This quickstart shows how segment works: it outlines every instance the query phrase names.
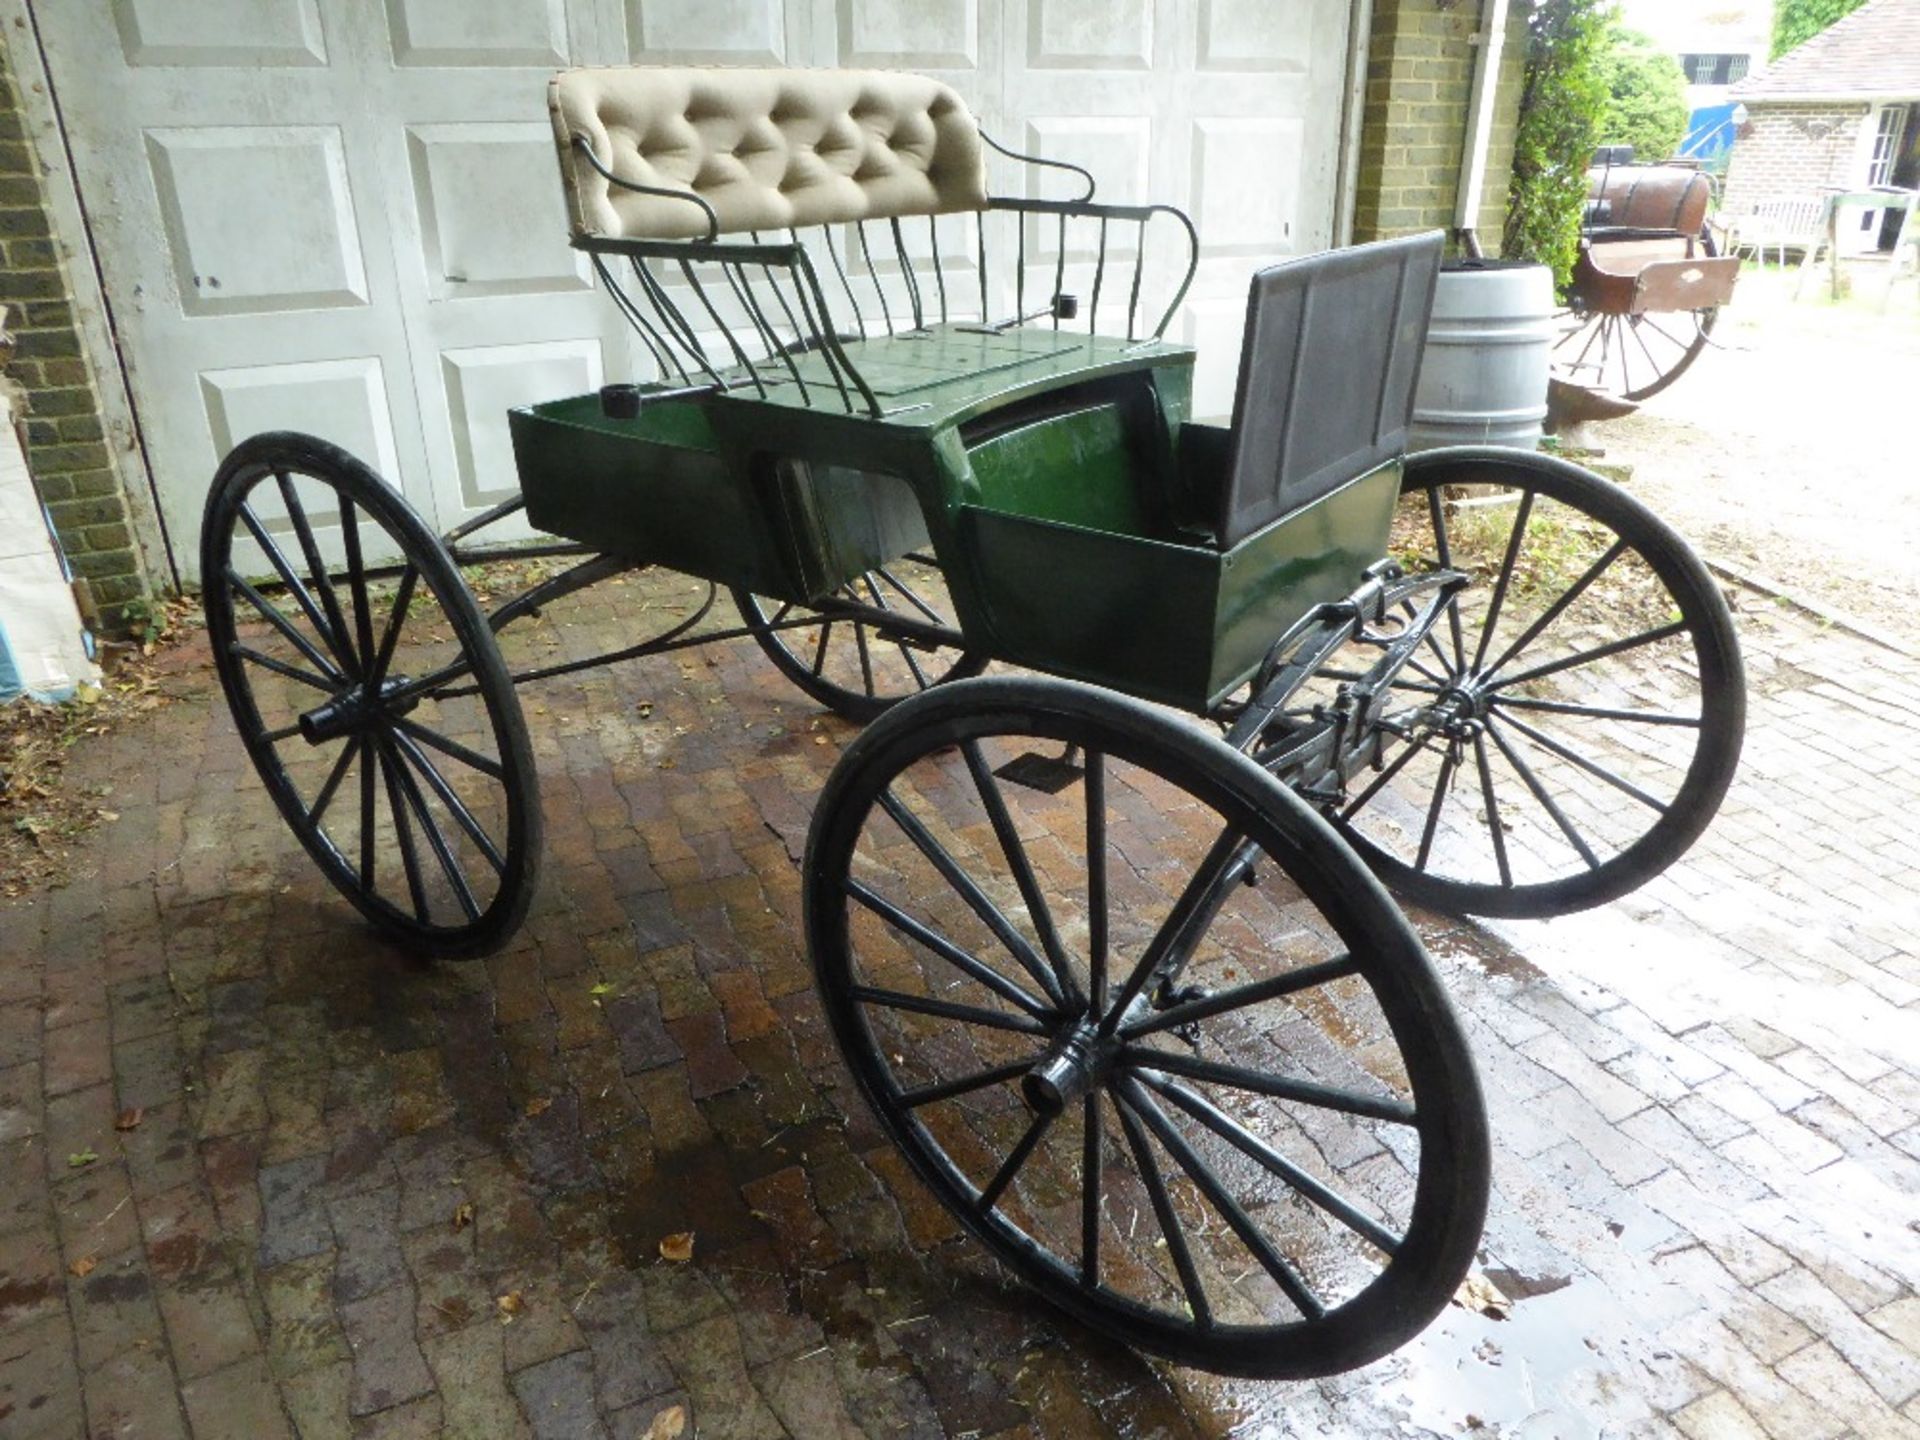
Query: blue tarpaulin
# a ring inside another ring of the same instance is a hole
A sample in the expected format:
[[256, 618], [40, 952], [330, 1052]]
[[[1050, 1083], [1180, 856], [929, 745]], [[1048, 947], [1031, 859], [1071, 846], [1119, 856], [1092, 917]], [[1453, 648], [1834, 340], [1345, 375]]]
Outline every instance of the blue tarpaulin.
[[1717, 169], [1723, 164], [1735, 138], [1736, 123], [1734, 117], [1737, 106], [1733, 103], [1698, 108], [1691, 113], [1685, 135], [1678, 149], [1679, 156], [1697, 159], [1708, 167]]

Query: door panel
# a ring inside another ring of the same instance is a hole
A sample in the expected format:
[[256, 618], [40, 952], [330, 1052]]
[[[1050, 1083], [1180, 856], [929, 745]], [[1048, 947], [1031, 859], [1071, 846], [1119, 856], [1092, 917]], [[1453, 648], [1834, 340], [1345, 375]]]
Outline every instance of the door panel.
[[[1197, 215], [1205, 243], [1198, 286], [1172, 331], [1204, 346], [1202, 410], [1226, 405], [1248, 273], [1263, 261], [1325, 244], [1331, 233], [1347, 3], [1336, 0], [617, 0], [36, 0], [35, 8], [161, 505], [183, 574], [193, 575], [205, 485], [231, 445], [260, 428], [307, 429], [359, 453], [442, 530], [513, 492], [504, 409], [652, 370], [583, 258], [569, 249], [544, 107], [546, 80], [561, 65], [629, 63], [863, 65], [931, 72], [957, 87], [996, 139], [1087, 165], [1106, 199], [1171, 201]], [[1057, 261], [1052, 230], [1029, 227], [1028, 303], [1045, 303]], [[997, 193], [1061, 195], [1060, 182], [994, 155], [990, 183]], [[1152, 251], [1141, 309], [1171, 293], [1178, 267]], [[1066, 258], [1067, 289], [1088, 285], [1088, 242], [1075, 239]], [[1018, 238], [1009, 216], [991, 220], [990, 251], [1010, 261]], [[1000, 318], [1013, 302], [1012, 272], [1002, 262], [987, 309]], [[972, 250], [963, 222], [944, 220], [940, 240], [949, 259]], [[975, 277], [963, 274], [954, 300], [979, 309]], [[1130, 264], [1131, 236], [1115, 232], [1111, 258]], [[932, 242], [914, 225], [908, 241], [923, 256]], [[891, 295], [902, 283], [875, 254]]]

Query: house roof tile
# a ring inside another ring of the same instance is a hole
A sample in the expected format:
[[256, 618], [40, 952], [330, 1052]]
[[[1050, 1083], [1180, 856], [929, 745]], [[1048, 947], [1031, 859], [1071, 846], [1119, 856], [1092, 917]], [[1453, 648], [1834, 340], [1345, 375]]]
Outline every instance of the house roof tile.
[[1731, 88], [1730, 98], [1744, 101], [1843, 96], [1892, 99], [1920, 97], [1920, 0], [1873, 0]]

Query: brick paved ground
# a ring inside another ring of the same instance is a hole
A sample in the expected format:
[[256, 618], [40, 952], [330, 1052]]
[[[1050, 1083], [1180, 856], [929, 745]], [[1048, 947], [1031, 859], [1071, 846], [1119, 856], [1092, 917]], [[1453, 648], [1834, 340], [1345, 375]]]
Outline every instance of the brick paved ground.
[[[1504, 1322], [1458, 1309], [1392, 1360], [1323, 1384], [1245, 1385], [1151, 1365], [1040, 1313], [952, 1228], [878, 1139], [824, 1036], [797, 934], [797, 852], [813, 798], [850, 729], [822, 720], [745, 643], [556, 684], [528, 697], [545, 792], [548, 866], [530, 923], [510, 951], [473, 966], [411, 964], [374, 945], [299, 853], [246, 766], [196, 645], [178, 652], [177, 703], [80, 754], [79, 779], [110, 786], [119, 819], [96, 835], [76, 884], [0, 914], [0, 1434], [7, 1436], [645, 1435], [664, 1409], [687, 1406], [700, 1436], [1458, 1433], [1920, 1436], [1920, 866], [1909, 819], [1920, 799], [1920, 666], [1772, 608], [1749, 607], [1744, 625], [1755, 686], [1748, 762], [1725, 814], [1687, 863], [1633, 899], [1588, 916], [1486, 932], [1434, 920], [1425, 927], [1471, 1029], [1497, 1128], [1496, 1189], [1483, 1263], [1516, 1304]], [[621, 631], [605, 610], [581, 607], [566, 644]], [[692, 1265], [659, 1261], [662, 1235], [699, 1233]]]

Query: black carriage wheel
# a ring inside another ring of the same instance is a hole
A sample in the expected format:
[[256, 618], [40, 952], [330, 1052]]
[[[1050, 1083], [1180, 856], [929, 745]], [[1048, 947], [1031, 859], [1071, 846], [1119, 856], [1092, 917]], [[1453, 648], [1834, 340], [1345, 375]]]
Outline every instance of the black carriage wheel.
[[[1413, 723], [1411, 743], [1383, 730], [1382, 770], [1356, 778], [1333, 814], [1365, 861], [1397, 892], [1440, 910], [1511, 917], [1538, 917], [1587, 908], [1625, 895], [1677, 860], [1711, 821], [1736, 770], [1745, 722], [1744, 674], [1732, 620], [1720, 588], [1681, 538], [1635, 499], [1599, 476], [1552, 457], [1501, 450], [1453, 450], [1416, 455], [1407, 465], [1393, 547], [1404, 565], [1464, 569], [1473, 579], [1395, 682], [1388, 710]], [[1449, 500], [1445, 487], [1471, 486]]]
[[[792, 625], [816, 612], [805, 606], [766, 600], [736, 588], [732, 599], [756, 641], [773, 663], [808, 696], [849, 720], [862, 723], [874, 719], [904, 698], [944, 682], [979, 674], [988, 660], [981, 653], [951, 646], [936, 646], [864, 621], [823, 619], [810, 624]], [[916, 554], [877, 568], [840, 587], [839, 598], [877, 609], [896, 611], [908, 620], [949, 629], [956, 628], [939, 568], [930, 556]]]
[[1698, 310], [1628, 315], [1604, 312], [1562, 311], [1561, 333], [1552, 350], [1552, 369], [1562, 381], [1640, 401], [1654, 396], [1675, 382], [1707, 347], [1719, 307]]
[[[1551, 369], [1560, 380], [1584, 388], [1595, 389], [1634, 401], [1649, 399], [1677, 381], [1706, 348], [1719, 313], [1719, 306], [1700, 309], [1630, 315], [1573, 308], [1557, 315], [1559, 334], [1551, 349]], [[1710, 237], [1702, 236], [1697, 243], [1703, 256], [1712, 257], [1717, 252]]]
[[[1110, 1337], [1184, 1363], [1249, 1377], [1309, 1377], [1368, 1363], [1420, 1332], [1456, 1292], [1478, 1245], [1489, 1188], [1489, 1139], [1472, 1056], [1435, 971], [1403, 916], [1332, 830], [1259, 766], [1185, 723], [1112, 693], [1050, 679], [965, 680], [902, 703], [850, 745], [819, 801], [809, 841], [805, 922], [818, 985], [840, 1047], [867, 1101], [925, 1184], [994, 1256], [1059, 1308]], [[1181, 972], [1160, 984], [1161, 962], [1185, 956]]]
[[531, 749], [515, 691], [484, 615], [439, 540], [392, 488], [350, 454], [312, 437], [286, 432], [257, 435], [235, 447], [217, 472], [204, 512], [201, 545], [202, 598], [218, 673], [242, 742], [288, 825], [334, 886], [383, 934], [420, 953], [465, 958], [499, 948], [524, 919], [536, 878], [541, 823]]

